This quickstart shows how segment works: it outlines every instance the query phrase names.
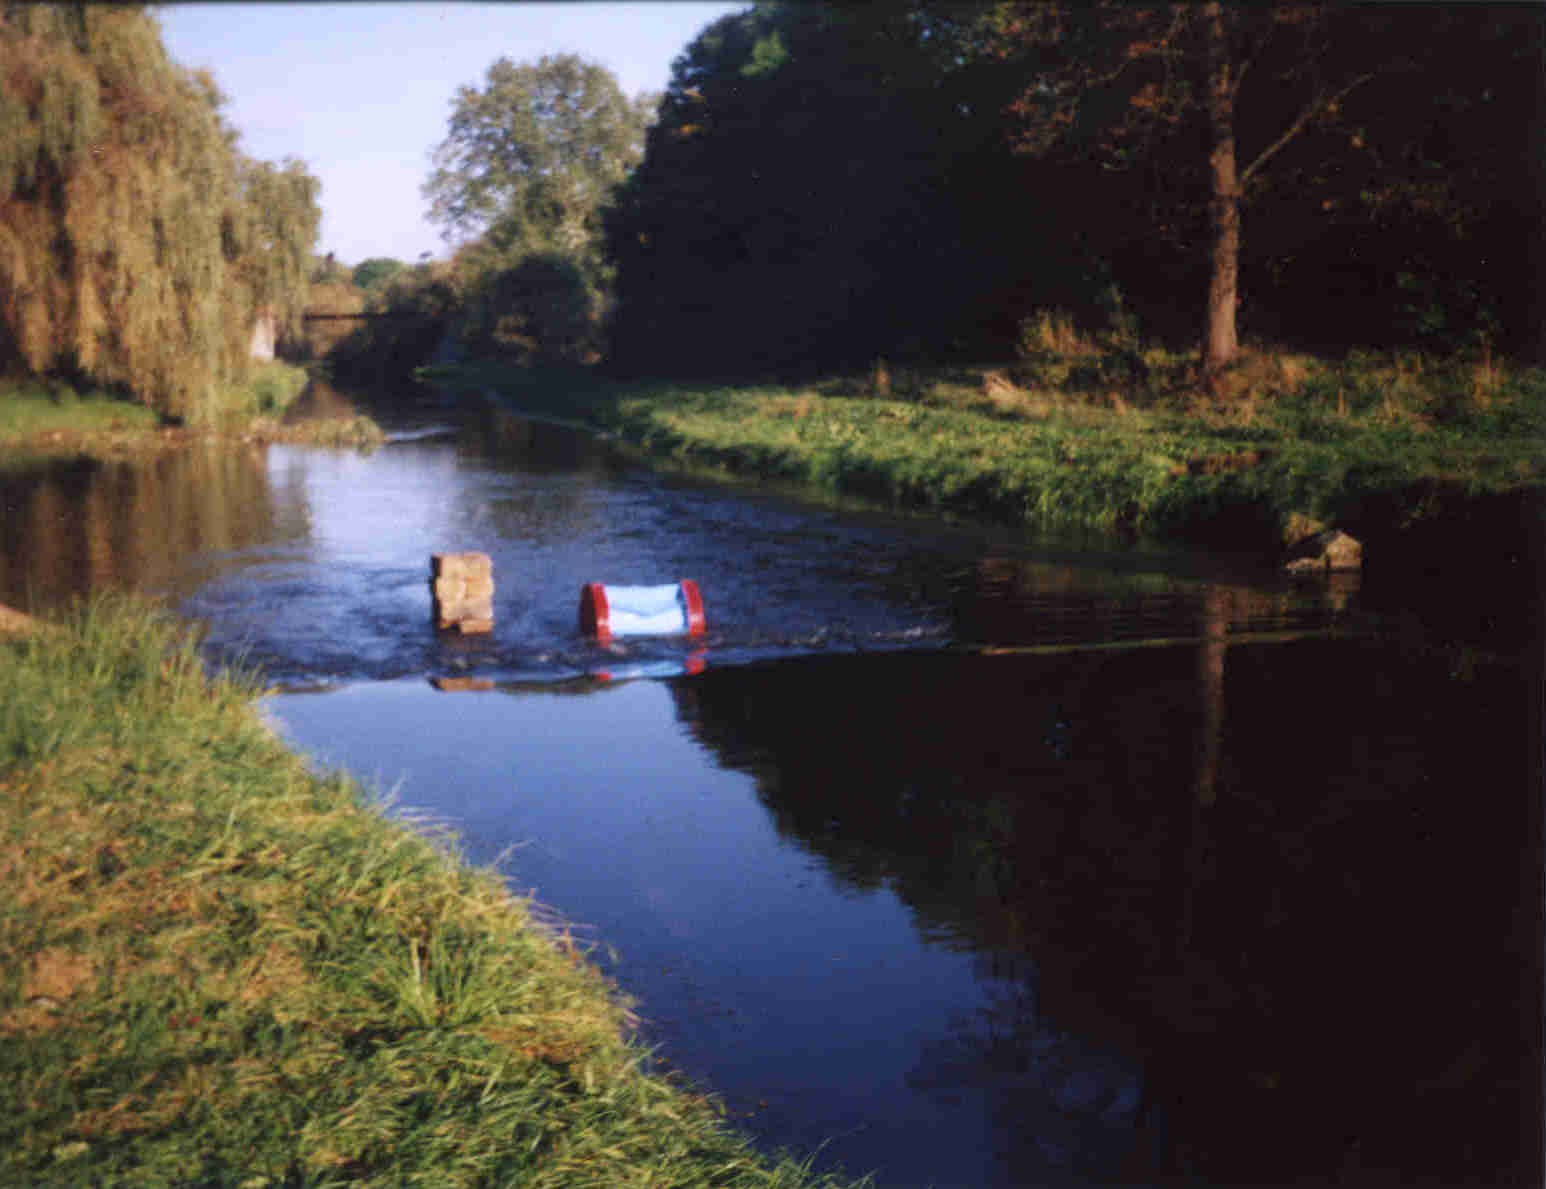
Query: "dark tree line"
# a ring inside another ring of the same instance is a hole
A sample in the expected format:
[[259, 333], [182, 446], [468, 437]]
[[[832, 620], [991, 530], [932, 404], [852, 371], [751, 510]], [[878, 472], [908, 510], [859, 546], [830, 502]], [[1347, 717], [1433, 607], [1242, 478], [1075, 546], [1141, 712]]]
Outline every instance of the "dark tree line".
[[879, 345], [924, 344], [969, 328], [958, 314], [996, 267], [994, 250], [970, 229], [970, 177], [985, 178], [995, 123], [960, 109], [947, 48], [932, 41], [920, 11], [902, 4], [848, 8], [762, 5], [707, 27], [678, 61], [640, 165], [618, 195], [609, 226], [609, 248], [619, 270], [614, 352], [624, 365], [707, 371], [755, 371], [860, 360]]
[[1023, 316], [1054, 305], [1092, 322], [1119, 299], [1152, 335], [1203, 350], [1205, 364], [1227, 366], [1240, 334], [1326, 350], [1368, 344], [1535, 351], [1543, 314], [1533, 281], [1542, 264], [1543, 14], [1535, 7], [1300, 6], [1003, 4], [976, 8], [916, 1], [847, 7], [763, 3], [708, 26], [677, 62], [642, 162], [617, 192], [607, 223], [607, 252], [617, 271], [612, 346], [615, 364], [631, 371], [764, 373], [852, 365], [880, 355], [927, 358], [1007, 354]]

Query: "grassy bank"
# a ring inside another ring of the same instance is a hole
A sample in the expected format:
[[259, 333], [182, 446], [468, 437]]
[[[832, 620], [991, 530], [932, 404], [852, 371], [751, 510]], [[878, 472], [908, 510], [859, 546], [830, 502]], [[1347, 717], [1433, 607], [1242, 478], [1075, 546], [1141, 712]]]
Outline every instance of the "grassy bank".
[[[0, 384], [0, 461], [18, 463], [67, 456], [113, 458], [173, 447], [185, 441], [196, 432], [165, 422], [150, 408], [112, 393], [97, 390], [80, 391], [58, 382], [35, 381]], [[303, 368], [276, 361], [255, 365], [246, 383], [225, 393], [219, 403], [223, 412], [216, 422], [198, 433], [260, 440], [368, 448], [379, 444], [383, 437], [380, 429], [364, 417], [345, 424], [336, 421], [285, 423], [284, 415], [306, 386], [309, 376]]]
[[817, 487], [1007, 522], [1261, 547], [1275, 546], [1295, 513], [1377, 536], [1484, 496], [1515, 496], [1543, 485], [1541, 442], [1546, 434], [1546, 375], [1487, 361], [1367, 354], [1333, 362], [1292, 354], [1249, 354], [1215, 395], [1198, 391], [1194, 357], [1087, 338], [1054, 321], [1035, 329], [1017, 364], [1000, 368], [887, 368], [795, 386], [620, 383], [589, 375], [537, 373], [485, 362], [427, 369], [428, 378], [453, 389], [497, 394], [516, 408], [559, 417], [618, 435], [663, 455], [737, 472], [791, 479]]
[[708, 1103], [640, 1069], [644, 1053], [626, 1037], [627, 1013], [580, 951], [490, 873], [475, 871], [368, 805], [351, 783], [313, 776], [258, 720], [250, 678], [204, 675], [192, 645], [165, 621], [136, 605], [100, 603], [66, 628], [0, 645], [0, 986], [0, 1183], [37, 1185], [308, 1184], [774, 1186], [825, 1184], [792, 1163], [763, 1160], [723, 1126]]

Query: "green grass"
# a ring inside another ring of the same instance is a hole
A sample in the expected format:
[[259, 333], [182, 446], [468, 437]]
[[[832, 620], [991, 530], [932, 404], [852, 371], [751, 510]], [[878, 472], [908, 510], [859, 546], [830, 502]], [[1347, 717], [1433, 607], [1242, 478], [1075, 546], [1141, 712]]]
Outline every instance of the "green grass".
[[1196, 384], [1196, 357], [1112, 342], [1048, 334], [1008, 367], [904, 369], [828, 378], [802, 387], [616, 382], [581, 374], [537, 373], [480, 362], [425, 370], [429, 379], [459, 390], [498, 395], [513, 406], [614, 433], [655, 453], [732, 472], [787, 479], [818, 488], [1036, 527], [1229, 542], [1253, 546], [1276, 543], [1293, 514], [1367, 527], [1393, 514], [1417, 516], [1481, 494], [1541, 487], [1543, 474], [1540, 444], [1546, 434], [1546, 373], [1475, 361], [1366, 354], [1335, 362], [1282, 353], [1249, 352], [1212, 395]]
[[31, 383], [9, 387], [0, 387], [0, 444], [13, 443], [48, 434], [98, 434], [120, 432], [144, 433], [155, 430], [160, 424], [159, 416], [149, 408], [100, 391], [81, 393], [61, 384]]
[[629, 1038], [627, 1009], [568, 937], [488, 872], [472, 869], [439, 844], [390, 820], [346, 779], [316, 777], [260, 723], [252, 676], [205, 675], [190, 639], [140, 604], [96, 602], [63, 629], [0, 647], [0, 1078], [0, 1183], [36, 1185], [260, 1185], [789, 1186], [829, 1184], [794, 1162], [760, 1157], [724, 1125], [711, 1103], [643, 1070], [646, 1054]]
[[[114, 434], [146, 434], [163, 426], [160, 416], [144, 405], [101, 391], [78, 391], [61, 382], [35, 381], [0, 387], [0, 443], [16, 443], [52, 434], [68, 436]], [[219, 403], [223, 412], [217, 421], [222, 428], [240, 429], [260, 418], [278, 419], [300, 394], [309, 379], [305, 369], [278, 361], [255, 362], [245, 383], [224, 393]]]
[[279, 418], [303, 391], [310, 377], [304, 368], [276, 360], [269, 360], [253, 364], [244, 383], [228, 392], [221, 404], [224, 421], [240, 424], [259, 418]]
[[[151, 408], [102, 392], [79, 392], [59, 382], [0, 383], [0, 469], [22, 469], [70, 456], [100, 459], [118, 458], [179, 445], [196, 432], [167, 425]], [[309, 378], [305, 369], [278, 361], [256, 363], [246, 384], [224, 393], [221, 416], [196, 433], [239, 438], [371, 451], [385, 440], [384, 432], [368, 417], [309, 419], [286, 423], [282, 417], [305, 388]]]

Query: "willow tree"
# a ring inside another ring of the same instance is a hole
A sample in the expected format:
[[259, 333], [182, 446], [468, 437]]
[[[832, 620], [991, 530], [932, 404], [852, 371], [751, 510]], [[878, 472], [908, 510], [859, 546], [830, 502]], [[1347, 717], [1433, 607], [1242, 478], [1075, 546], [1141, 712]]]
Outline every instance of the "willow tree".
[[221, 117], [219, 93], [208, 73], [186, 71], [168, 58], [155, 20], [140, 8], [0, 4], [0, 367], [37, 374], [62, 373], [121, 387], [167, 415], [197, 422], [215, 417], [223, 391], [243, 378], [254, 319], [265, 306], [283, 323], [292, 319], [304, 294], [304, 271], [318, 223], [317, 184], [297, 163], [280, 168], [248, 160], [236, 149], [236, 135]]

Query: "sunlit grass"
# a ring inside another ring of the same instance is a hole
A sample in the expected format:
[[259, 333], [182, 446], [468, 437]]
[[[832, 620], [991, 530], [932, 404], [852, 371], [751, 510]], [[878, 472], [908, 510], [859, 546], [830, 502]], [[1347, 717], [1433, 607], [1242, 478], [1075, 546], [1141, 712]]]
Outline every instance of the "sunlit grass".
[[144, 432], [154, 430], [160, 423], [160, 417], [148, 407], [99, 391], [79, 393], [64, 385], [33, 384], [0, 385], [0, 445], [52, 433], [100, 433], [118, 431]]
[[241, 424], [260, 417], [277, 418], [299, 397], [309, 379], [306, 369], [278, 360], [267, 360], [250, 365], [248, 374], [241, 384], [224, 393], [219, 403], [219, 420], [228, 424]]
[[253, 425], [251, 432], [263, 440], [292, 444], [371, 451], [383, 444], [386, 439], [385, 433], [373, 419], [363, 414], [347, 417], [321, 417], [285, 423], [264, 418]]
[[1292, 513], [1331, 520], [1355, 515], [1370, 501], [1400, 502], [1412, 487], [1440, 485], [1464, 496], [1541, 484], [1544, 470], [1539, 444], [1546, 432], [1546, 374], [1482, 359], [1435, 359], [1400, 353], [1363, 353], [1335, 362], [1287, 352], [1249, 351], [1212, 393], [1198, 384], [1196, 355], [1080, 336], [1071, 327], [1052, 320], [1024, 345], [1018, 362], [1002, 367], [885, 367], [799, 386], [632, 383], [473, 364], [433, 370], [436, 382], [503, 395], [515, 408], [559, 415], [618, 434], [662, 455], [736, 472], [781, 478], [903, 505], [929, 507], [1014, 523], [1151, 535], [1275, 538]]
[[792, 1162], [763, 1159], [722, 1124], [712, 1105], [642, 1071], [643, 1053], [627, 1034], [627, 1010], [580, 951], [489, 872], [474, 870], [437, 843], [391, 821], [348, 780], [316, 777], [263, 726], [252, 706], [259, 685], [250, 674], [205, 675], [193, 643], [171, 623], [140, 605], [109, 600], [89, 606], [65, 629], [0, 646], [0, 1050], [0, 1182], [15, 1184], [172, 1185], [376, 1184], [582, 1186], [786, 1186], [826, 1184]]
[[310, 380], [306, 370], [280, 361], [255, 363], [246, 382], [221, 394], [218, 415], [194, 432], [169, 425], [148, 407], [102, 392], [79, 392], [60, 382], [0, 384], [0, 467], [21, 468], [68, 456], [117, 458], [177, 445], [191, 436], [214, 436], [361, 450], [372, 450], [385, 440], [384, 432], [370, 417], [322, 418], [286, 422], [283, 417]]

